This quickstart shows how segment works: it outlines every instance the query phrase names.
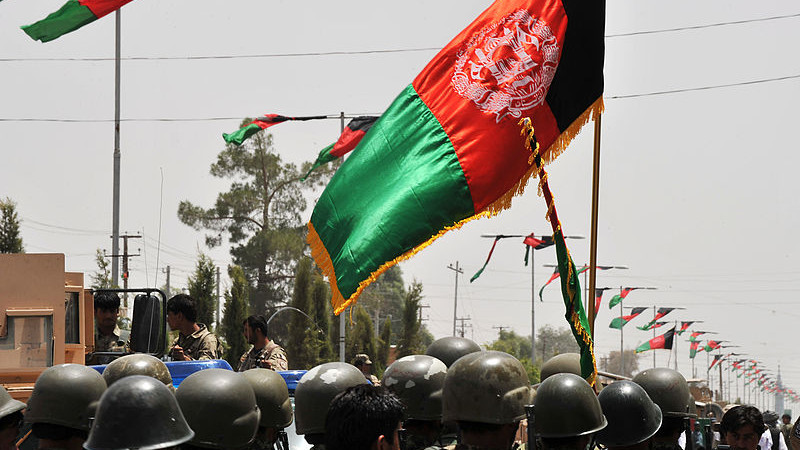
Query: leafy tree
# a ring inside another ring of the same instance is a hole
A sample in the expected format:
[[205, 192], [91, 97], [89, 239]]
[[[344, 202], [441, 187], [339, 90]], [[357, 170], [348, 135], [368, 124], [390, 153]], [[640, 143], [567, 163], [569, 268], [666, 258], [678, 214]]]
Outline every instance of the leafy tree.
[[[638, 372], [638, 355], [633, 349], [624, 350], [624, 357], [623, 361], [620, 361], [620, 351], [611, 351], [607, 357], [600, 359], [599, 364], [601, 370], [611, 373], [632, 377], [634, 373]], [[622, 371], [620, 371], [621, 363], [623, 363], [624, 367]]]
[[356, 304], [352, 322], [346, 332], [346, 361], [351, 361], [357, 353], [364, 353], [370, 356], [370, 358], [374, 358], [376, 354], [375, 349], [375, 334], [371, 318], [363, 306]]
[[378, 343], [377, 355], [374, 362], [375, 364], [374, 371], [376, 376], [380, 377], [385, 369], [388, 365], [388, 359], [390, 350], [392, 329], [392, 322], [391, 317], [387, 316], [381, 328], [380, 337]]
[[568, 353], [579, 353], [579, 348], [574, 337], [569, 329], [565, 327], [554, 327], [550, 325], [546, 325], [538, 329], [536, 344], [536, 348], [537, 362], [546, 361], [557, 354]]
[[424, 353], [425, 349], [420, 334], [421, 325], [418, 316], [419, 305], [422, 298], [422, 287], [421, 283], [414, 281], [411, 285], [406, 295], [404, 308], [402, 314], [402, 322], [403, 326], [402, 333], [397, 346], [397, 356], [398, 358], [410, 355]]
[[225, 313], [222, 319], [221, 326], [222, 336], [226, 346], [225, 358], [235, 370], [238, 366], [240, 357], [250, 347], [243, 334], [242, 323], [248, 316], [248, 302], [250, 286], [242, 268], [238, 266], [230, 266], [227, 271], [232, 284], [230, 289], [225, 292]]
[[210, 258], [201, 253], [198, 257], [197, 264], [195, 268], [194, 274], [189, 277], [188, 282], [189, 295], [195, 299], [197, 310], [197, 322], [206, 324], [210, 330], [213, 326], [215, 307], [216, 303], [215, 290], [216, 285], [215, 280], [216, 276], [214, 263]]
[[[333, 167], [327, 166], [316, 169], [302, 185], [298, 180], [310, 167], [310, 161], [299, 168], [294, 164], [284, 163], [273, 147], [271, 134], [258, 133], [240, 146], [229, 144], [218, 156], [216, 162], [211, 165], [210, 174], [215, 177], [232, 180], [227, 192], [219, 193], [214, 206], [207, 209], [183, 200], [178, 207], [178, 216], [181, 221], [197, 230], [208, 230], [205, 243], [211, 247], [221, 245], [224, 234], [232, 245], [230, 252], [235, 263], [243, 267], [248, 278], [255, 281], [255, 289], [250, 303], [255, 313], [264, 314], [269, 310], [286, 304], [296, 261], [302, 256], [305, 247], [304, 240], [305, 229], [301, 220], [301, 213], [307, 208], [302, 189], [322, 185], [332, 173]], [[245, 119], [242, 124], [250, 123], [251, 119]]]
[[91, 275], [92, 285], [90, 286], [94, 289], [110, 288], [114, 286], [111, 277], [111, 261], [106, 257], [99, 247], [96, 251], [95, 259], [98, 269], [95, 273]]
[[4, 199], [0, 199], [0, 253], [24, 253], [24, 248], [22, 239], [20, 233], [20, 224], [16, 210], [16, 204], [8, 197]]

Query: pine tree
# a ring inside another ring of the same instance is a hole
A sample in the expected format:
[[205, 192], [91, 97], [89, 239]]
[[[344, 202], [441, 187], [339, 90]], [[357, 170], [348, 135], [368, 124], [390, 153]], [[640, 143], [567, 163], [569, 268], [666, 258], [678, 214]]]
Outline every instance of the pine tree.
[[356, 305], [354, 310], [352, 326], [348, 328], [346, 336], [346, 361], [350, 361], [354, 358], [356, 354], [364, 353], [373, 358], [375, 357], [375, 337], [374, 328], [370, 317], [366, 310], [360, 305]]
[[[286, 345], [287, 353], [291, 356], [289, 363], [291, 368], [307, 369], [313, 367], [318, 355], [317, 342], [313, 335], [310, 335], [309, 330], [316, 334], [315, 327], [309, 323], [309, 319], [300, 313], [292, 314], [288, 327], [289, 335]], [[295, 281], [291, 306], [313, 317], [313, 311], [311, 311], [311, 291], [310, 287], [311, 269], [311, 260], [303, 257], [298, 263], [295, 273]]]
[[391, 318], [387, 316], [381, 328], [380, 338], [378, 344], [379, 345], [376, 357], [374, 371], [376, 376], [380, 378], [383, 372], [388, 365], [388, 361], [391, 343], [392, 325]]
[[188, 283], [189, 295], [195, 299], [197, 310], [197, 322], [206, 324], [210, 331], [213, 328], [214, 316], [216, 301], [215, 296], [215, 267], [213, 261], [201, 252], [198, 257], [197, 263], [194, 274], [189, 277]]
[[318, 328], [318, 332], [317, 337], [320, 341], [320, 345], [317, 360], [314, 365], [318, 365], [326, 362], [330, 362], [335, 360], [332, 342], [330, 339], [331, 328], [331, 318], [332, 314], [330, 304], [330, 294], [328, 289], [328, 285], [319, 275], [314, 277], [312, 288], [312, 308], [314, 321]]
[[423, 346], [420, 334], [420, 329], [421, 325], [418, 316], [419, 305], [422, 298], [422, 284], [416, 281], [412, 283], [406, 295], [402, 317], [403, 328], [400, 333], [402, 333], [397, 346], [397, 356], [398, 358], [410, 355], [424, 353], [425, 348]]
[[20, 232], [20, 225], [16, 209], [16, 203], [9, 198], [0, 199], [0, 253], [24, 253], [24, 248]]
[[238, 369], [239, 359], [250, 346], [244, 337], [242, 323], [249, 316], [248, 308], [248, 301], [250, 294], [250, 286], [242, 268], [238, 266], [230, 266], [228, 272], [232, 284], [230, 290], [225, 292], [225, 309], [221, 324], [222, 332], [226, 346], [225, 358], [234, 369]]

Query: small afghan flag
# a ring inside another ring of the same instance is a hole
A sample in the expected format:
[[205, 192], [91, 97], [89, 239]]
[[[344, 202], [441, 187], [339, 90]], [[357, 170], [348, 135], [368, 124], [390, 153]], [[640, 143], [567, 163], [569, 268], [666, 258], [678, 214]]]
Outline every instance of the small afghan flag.
[[524, 263], [527, 267], [529, 259], [529, 254], [531, 249], [538, 250], [546, 248], [554, 244], [553, 238], [550, 236], [541, 236], [540, 238], [536, 238], [532, 232], [522, 241], [526, 245], [525, 250]]
[[698, 337], [701, 335], [707, 333], [704, 331], [694, 331], [690, 336], [689, 340], [692, 342], [699, 342], [697, 338]]
[[654, 319], [647, 324], [636, 328], [642, 330], [649, 330], [655, 328], [654, 324], [655, 325], [659, 319], [663, 318], [666, 315], [674, 310], [676, 308], [658, 308], [656, 316], [655, 314]]
[[477, 218], [490, 217], [508, 208], [539, 170], [529, 160], [531, 155], [519, 133], [518, 120], [525, 115], [532, 119], [544, 164], [554, 160], [592, 117], [602, 112], [605, 1], [561, 0], [498, 0], [445, 46], [409, 85], [403, 89], [332, 178], [316, 204], [309, 223], [307, 239], [316, 262], [330, 282], [334, 309], [336, 315], [355, 302], [362, 291], [390, 267], [415, 254], [443, 235]]
[[300, 180], [304, 181], [312, 171], [319, 167], [343, 156], [354, 149], [379, 117], [373, 116], [360, 116], [351, 120], [347, 125], [337, 141], [321, 150], [317, 158], [310, 169]]
[[675, 331], [675, 327], [674, 327], [668, 331], [664, 334], [656, 337], [648, 341], [636, 348], [635, 352], [638, 353], [643, 352], [648, 350], [659, 349], [672, 349], [673, 342]]
[[710, 370], [718, 363], [722, 361], [722, 355], [714, 355], [714, 359], [709, 367], [709, 371]]
[[726, 342], [724, 341], [718, 341], [710, 340], [706, 345], [704, 349], [705, 349], [706, 352], [711, 352], [711, 351], [720, 347], [721, 342]]
[[595, 291], [595, 313], [599, 312], [599, 309], [601, 304], [603, 293], [610, 288], [596, 288]]
[[690, 359], [694, 359], [698, 351], [699, 341], [695, 340], [694, 341], [690, 341], [689, 356]]
[[639, 289], [634, 287], [626, 287], [621, 290], [619, 294], [615, 295], [609, 302], [609, 309], [610, 309], [619, 304], [622, 300], [626, 298], [629, 293], [634, 290]]
[[676, 335], [680, 335], [688, 329], [691, 325], [695, 323], [695, 321], [683, 321], [682, 320], [680, 329], [676, 331]]
[[[560, 276], [559, 272], [558, 271], [558, 267], [556, 267], [554, 272], [549, 279], [540, 289], [539, 293], [540, 301], [543, 301], [543, 291], [549, 284]], [[589, 269], [589, 267], [585, 265], [576, 273], [581, 274]]]
[[329, 116], [311, 116], [291, 117], [275, 114], [268, 114], [258, 118], [234, 132], [229, 134], [223, 133], [223, 139], [229, 144], [242, 145], [243, 142], [255, 134], [267, 128], [286, 121], [303, 121], [321, 119], [325, 119]]
[[630, 321], [639, 315], [648, 308], [645, 307], [636, 307], [631, 310], [631, 314], [618, 317], [612, 320], [609, 326], [611, 328], [620, 329], [626, 325]]
[[58, 38], [63, 35], [76, 30], [118, 9], [133, 0], [68, 0], [60, 9], [41, 20], [30, 25], [22, 26], [21, 29], [33, 39], [43, 42], [48, 42]]

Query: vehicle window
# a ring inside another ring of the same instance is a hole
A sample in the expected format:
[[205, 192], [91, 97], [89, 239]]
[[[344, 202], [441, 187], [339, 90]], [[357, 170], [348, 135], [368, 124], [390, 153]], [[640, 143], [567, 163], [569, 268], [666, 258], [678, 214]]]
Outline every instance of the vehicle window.
[[8, 333], [4, 338], [0, 338], [0, 369], [15, 368], [48, 367], [53, 366], [53, 333], [52, 316], [13, 316], [8, 318]]
[[65, 292], [65, 343], [70, 344], [80, 344], [80, 323], [78, 306], [79, 304], [79, 293], [75, 292]]

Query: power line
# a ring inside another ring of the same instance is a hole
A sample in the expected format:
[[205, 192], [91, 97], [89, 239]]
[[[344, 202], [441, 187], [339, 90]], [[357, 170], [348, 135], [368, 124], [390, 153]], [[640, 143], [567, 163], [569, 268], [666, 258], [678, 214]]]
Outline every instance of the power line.
[[800, 78], [800, 74], [778, 77], [734, 83], [704, 86], [700, 87], [668, 90], [636, 94], [629, 94], [610, 96], [604, 98], [608, 99], [622, 99], [644, 97], [680, 93], [715, 89], [751, 85]]
[[692, 26], [680, 27], [664, 29], [614, 34], [604, 36], [607, 38], [625, 37], [643, 35], [664, 33], [702, 29], [724, 26], [735, 25], [758, 22], [800, 17], [800, 13], [751, 19], [747, 19], [735, 21], [721, 22], [709, 24]]

